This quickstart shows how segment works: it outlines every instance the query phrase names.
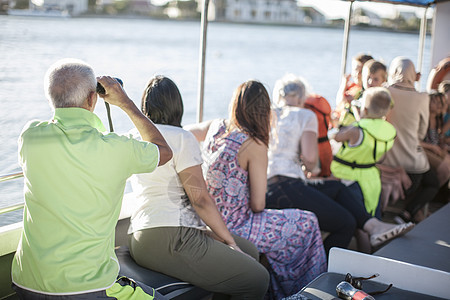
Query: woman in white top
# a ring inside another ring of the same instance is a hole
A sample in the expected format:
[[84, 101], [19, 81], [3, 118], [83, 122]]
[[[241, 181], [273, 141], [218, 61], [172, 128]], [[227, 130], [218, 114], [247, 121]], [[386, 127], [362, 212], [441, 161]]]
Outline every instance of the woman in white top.
[[268, 155], [269, 159], [268, 172], [268, 184], [266, 198], [266, 207], [279, 209], [288, 208], [297, 208], [314, 212], [318, 219], [321, 230], [329, 232], [323, 243], [327, 253], [331, 247], [347, 248], [356, 228], [361, 229], [369, 234], [371, 244], [374, 248], [405, 231], [404, 227], [382, 222], [368, 213], [363, 204], [362, 198], [358, 199], [353, 192], [340, 182], [336, 180], [318, 180], [310, 181], [306, 179], [305, 173], [318, 173], [318, 147], [317, 134], [318, 128], [316, 116], [312, 111], [302, 108], [308, 94], [307, 85], [304, 80], [290, 73], [276, 82], [272, 99], [276, 106]]
[[[202, 160], [198, 142], [191, 133], [181, 128], [181, 121], [183, 113], [183, 105], [181, 96], [175, 83], [168, 78], [161, 76], [156, 76], [150, 80], [142, 98], [142, 112], [154, 122], [167, 141], [173, 152], [173, 158], [163, 166], [156, 169], [153, 173], [137, 174], [131, 180], [133, 191], [136, 195], [136, 203], [129, 230], [131, 235], [130, 250], [132, 257], [142, 266], [188, 282], [212, 292], [230, 295], [232, 299], [262, 299], [267, 291], [269, 280], [268, 272], [258, 261], [258, 252], [255, 246], [246, 240], [231, 234], [226, 227], [214, 202], [208, 194], [201, 169]], [[132, 134], [138, 136], [138, 132], [133, 129]]]

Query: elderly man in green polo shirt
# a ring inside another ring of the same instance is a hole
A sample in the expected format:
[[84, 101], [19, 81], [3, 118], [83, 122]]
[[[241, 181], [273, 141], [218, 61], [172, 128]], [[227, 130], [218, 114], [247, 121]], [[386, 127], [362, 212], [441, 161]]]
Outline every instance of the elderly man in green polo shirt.
[[[120, 210], [126, 179], [133, 174], [151, 172], [171, 159], [172, 151], [163, 137], [150, 120], [142, 114], [115, 79], [107, 76], [96, 78], [91, 67], [82, 61], [66, 58], [52, 65], [45, 76], [46, 95], [54, 111], [52, 119], [45, 121], [31, 121], [24, 128], [19, 139], [19, 161], [25, 176], [25, 200], [23, 232], [12, 266], [13, 286], [21, 299], [66, 299], [164, 299], [147, 286], [136, 287], [126, 278], [118, 278], [119, 266], [114, 250], [114, 231]], [[105, 94], [100, 95], [105, 101], [122, 109], [128, 116], [142, 135], [143, 142], [128, 137], [106, 132], [99, 118], [93, 113], [97, 100], [96, 86], [98, 81], [105, 89]]]

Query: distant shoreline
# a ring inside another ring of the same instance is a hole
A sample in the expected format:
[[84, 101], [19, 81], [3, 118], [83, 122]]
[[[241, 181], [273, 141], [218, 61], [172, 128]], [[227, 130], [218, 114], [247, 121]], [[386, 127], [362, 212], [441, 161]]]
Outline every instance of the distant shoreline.
[[[222, 20], [209, 21], [209, 23], [239, 24], [252, 25], [263, 26], [298, 27], [321, 28], [339, 29], [342, 30], [344, 29], [344, 25], [342, 20], [342, 24], [305, 24], [283, 23], [259, 22], [237, 22]], [[74, 18], [111, 18], [134, 19], [138, 18], [140, 19], [161, 20], [183, 22], [200, 22], [200, 19], [196, 18], [192, 18], [172, 19], [164, 17], [154, 17], [138, 15], [132, 15], [122, 14], [114, 15], [92, 14], [83, 14], [83, 15], [71, 17]], [[367, 31], [377, 31], [398, 33], [413, 34], [419, 34], [419, 30], [403, 30], [386, 27], [365, 26], [357, 25], [352, 25], [350, 30]], [[431, 35], [431, 32], [427, 32], [427, 35]]]
[[[199, 18], [192, 18], [172, 19], [165, 17], [159, 17], [138, 15], [124, 14], [111, 15], [101, 14], [84, 14], [76, 16], [71, 16], [68, 18], [97, 18], [112, 19], [116, 18], [127, 19], [144, 19], [164, 21], [187, 22], [200, 22]], [[237, 22], [222, 20], [217, 21], [209, 21], [209, 23], [238, 24], [261, 26], [269, 26], [292, 27], [324, 28], [344, 30], [343, 20], [341, 24], [305, 24], [283, 23], [259, 22]], [[365, 31], [372, 31], [387, 32], [407, 34], [419, 34], [419, 30], [404, 30], [387, 27], [366, 26], [358, 25], [352, 25], [350, 30]], [[9, 15], [5, 12], [1, 12], [0, 15], [4, 15], [13, 17], [17, 16]], [[432, 35], [429, 30], [426, 35]], [[28, 16], [20, 16], [24, 18]]]

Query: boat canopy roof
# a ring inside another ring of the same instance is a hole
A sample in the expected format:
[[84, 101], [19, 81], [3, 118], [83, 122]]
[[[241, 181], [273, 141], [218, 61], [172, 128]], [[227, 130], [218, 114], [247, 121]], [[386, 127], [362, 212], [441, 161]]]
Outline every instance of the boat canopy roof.
[[[396, 4], [406, 5], [415, 6], [421, 6], [426, 7], [441, 2], [445, 2], [450, 0], [357, 0], [355, 1], [363, 2], [361, 1], [368, 2], [378, 2]], [[356, 0], [347, 0], [345, 1], [349, 1], [353, 2]]]

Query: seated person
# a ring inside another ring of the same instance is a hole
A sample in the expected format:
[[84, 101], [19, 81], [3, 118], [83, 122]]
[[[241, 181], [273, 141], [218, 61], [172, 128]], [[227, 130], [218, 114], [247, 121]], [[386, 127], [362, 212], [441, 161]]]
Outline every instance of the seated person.
[[445, 98], [445, 105], [446, 109], [444, 109], [444, 122], [442, 130], [443, 135], [442, 138], [442, 143], [445, 147], [447, 150], [447, 152], [450, 152], [450, 80], [445, 80], [440, 83], [438, 89], [440, 93], [444, 94]]
[[441, 142], [443, 142], [442, 136], [444, 121], [443, 115], [446, 102], [445, 95], [438, 92], [434, 92], [430, 94], [430, 111], [429, 124], [426, 136], [421, 144], [427, 155], [431, 168], [435, 170], [440, 186], [442, 186], [450, 179], [450, 156], [445, 145]]
[[[230, 295], [232, 299], [262, 299], [267, 291], [269, 280], [269, 275], [265, 268], [260, 264], [258, 251], [251, 242], [230, 233], [225, 224], [214, 202], [208, 193], [201, 169], [202, 159], [198, 143], [191, 133], [181, 128], [181, 121], [183, 114], [183, 104], [179, 90], [173, 81], [163, 76], [155, 76], [149, 81], [142, 98], [141, 108], [143, 113], [154, 122], [166, 139], [173, 152], [173, 158], [165, 165], [150, 173], [139, 174], [132, 177], [131, 182], [136, 198], [135, 210], [132, 214], [130, 228], [130, 253], [137, 263], [142, 266], [188, 282], [212, 292]], [[132, 134], [139, 138], [138, 132], [133, 129]], [[249, 254], [245, 254], [241, 248]]]
[[405, 190], [405, 199], [406, 205], [404, 211], [399, 214], [398, 218], [406, 222], [412, 221], [419, 222], [424, 219], [422, 208], [435, 197], [439, 189], [439, 184], [435, 172], [431, 169], [426, 155], [421, 144], [427, 132], [429, 116], [429, 97], [427, 93], [418, 92], [415, 88], [414, 83], [420, 79], [420, 73], [416, 72], [412, 61], [404, 57], [396, 57], [390, 64], [388, 75], [389, 90], [395, 105], [389, 112], [386, 119], [389, 122], [395, 127], [397, 134], [394, 145], [382, 161], [382, 165], [393, 168], [401, 167], [405, 170], [412, 183], [409, 188]]
[[[153, 289], [118, 275], [119, 266], [114, 249], [114, 235], [127, 178], [135, 173], [150, 172], [168, 162], [172, 156], [172, 151], [157, 128], [142, 114], [115, 79], [105, 76], [96, 78], [91, 67], [80, 60], [63, 59], [51, 66], [45, 76], [46, 95], [54, 112], [53, 118], [45, 121], [32, 121], [26, 125], [19, 139], [19, 161], [23, 169], [25, 180], [25, 203], [22, 235], [12, 263], [12, 277], [13, 287], [20, 299], [137, 299], [166, 299]], [[100, 95], [105, 101], [122, 109], [135, 125], [142, 137], [142, 141], [107, 132], [100, 120], [93, 112], [97, 102], [97, 80], [105, 88], [105, 93]]]
[[[308, 180], [304, 173], [316, 168], [318, 156], [317, 137], [317, 120], [312, 112], [303, 108], [303, 104], [308, 94], [304, 80], [292, 74], [288, 74], [276, 82], [273, 93], [275, 105], [274, 112], [275, 117], [272, 123], [272, 134], [269, 145], [268, 187], [266, 197], [266, 208], [278, 209], [297, 208], [314, 212], [318, 218], [320, 229], [329, 233], [324, 240], [324, 245], [327, 252], [333, 247], [347, 248], [355, 232], [356, 227], [371, 235], [372, 246], [377, 246], [381, 243], [377, 238], [388, 232], [396, 232], [400, 227], [382, 222], [367, 213], [362, 202], [343, 184], [336, 180]], [[395, 237], [388, 234], [389, 238]], [[371, 252], [368, 248], [365, 252]]]
[[350, 109], [346, 111], [346, 114], [342, 120], [341, 123], [342, 126], [347, 126], [360, 119], [360, 114], [361, 100], [365, 90], [371, 87], [379, 87], [383, 86], [386, 82], [387, 78], [387, 70], [385, 65], [377, 60], [372, 59], [363, 64], [361, 80], [362, 80], [362, 89], [359, 98], [351, 102]]
[[366, 54], [358, 54], [357, 56], [353, 57], [351, 62], [352, 70], [351, 74], [344, 77], [336, 97], [336, 108], [335, 110], [338, 116], [339, 120], [339, 124], [349, 124], [354, 121], [353, 112], [351, 108], [351, 104], [353, 100], [358, 100], [361, 96], [363, 91], [362, 72], [363, 66], [365, 63], [374, 58], [370, 55]]
[[277, 210], [273, 209], [265, 209], [265, 201], [267, 162], [267, 148], [269, 139], [271, 112], [270, 98], [264, 86], [259, 82], [251, 80], [240, 85], [235, 91], [230, 104], [230, 118], [205, 122], [190, 128], [199, 141], [204, 141], [203, 149], [205, 173], [209, 193], [216, 203], [228, 228], [234, 233], [253, 242], [261, 253], [264, 253], [270, 267], [271, 282], [267, 299], [280, 299], [296, 292], [326, 270], [326, 258], [317, 219], [313, 213], [296, 209]]
[[[345, 180], [356, 181], [359, 185], [363, 194], [366, 210], [375, 217], [381, 191], [380, 173], [375, 164], [378, 162], [393, 145], [396, 132], [394, 127], [383, 119], [392, 105], [391, 97], [388, 91], [384, 88], [370, 88], [365, 91], [362, 102], [361, 120], [341, 129], [334, 138], [337, 141], [343, 143], [339, 151], [337, 152], [331, 165], [331, 171], [335, 177]], [[376, 214], [381, 218], [381, 211]]]

